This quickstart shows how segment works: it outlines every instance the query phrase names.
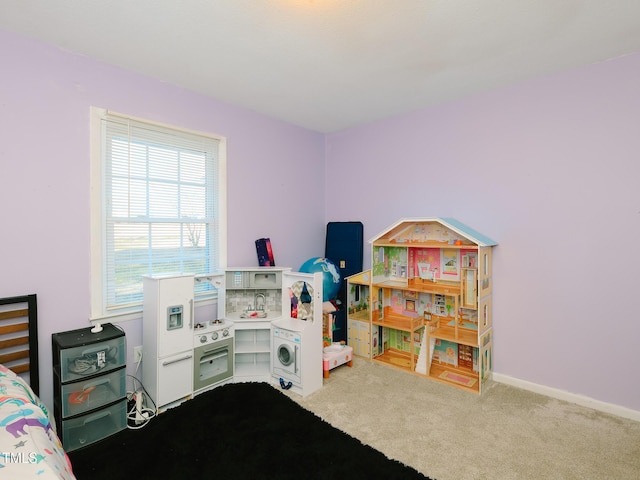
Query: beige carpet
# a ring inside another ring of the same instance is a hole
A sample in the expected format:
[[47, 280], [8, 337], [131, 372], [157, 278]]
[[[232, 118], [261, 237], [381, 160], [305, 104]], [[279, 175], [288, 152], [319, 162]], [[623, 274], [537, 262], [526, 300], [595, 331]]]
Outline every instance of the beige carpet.
[[322, 389], [304, 398], [288, 391], [287, 395], [328, 422], [365, 443], [437, 480], [495, 479], [640, 479], [640, 423], [494, 382], [479, 396], [357, 357], [352, 368], [345, 365], [332, 370]]

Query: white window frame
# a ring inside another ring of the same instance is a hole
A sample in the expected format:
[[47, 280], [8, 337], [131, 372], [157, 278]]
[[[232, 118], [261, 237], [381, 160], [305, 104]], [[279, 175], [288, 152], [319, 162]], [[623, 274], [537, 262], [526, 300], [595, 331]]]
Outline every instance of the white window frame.
[[[90, 322], [116, 322], [140, 318], [142, 303], [129, 305], [121, 308], [107, 310], [105, 277], [106, 259], [106, 225], [103, 189], [104, 176], [102, 120], [106, 114], [115, 115], [156, 126], [213, 138], [219, 142], [218, 152], [217, 221], [219, 235], [217, 239], [219, 269], [226, 267], [227, 251], [227, 244], [226, 163], [226, 138], [200, 132], [196, 132], [160, 123], [108, 111], [105, 109], [91, 106], [90, 111], [90, 227], [91, 278], [91, 303]], [[217, 296], [209, 294], [202, 297], [196, 297], [197, 304], [215, 303]]]

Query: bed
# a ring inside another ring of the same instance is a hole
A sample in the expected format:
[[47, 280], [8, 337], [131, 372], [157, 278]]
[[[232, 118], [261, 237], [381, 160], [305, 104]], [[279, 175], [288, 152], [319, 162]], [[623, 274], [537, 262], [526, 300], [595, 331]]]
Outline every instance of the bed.
[[2, 478], [19, 479], [75, 479], [70, 462], [55, 431], [53, 416], [38, 397], [39, 387], [37, 333], [37, 307], [35, 294], [0, 299], [0, 474]]

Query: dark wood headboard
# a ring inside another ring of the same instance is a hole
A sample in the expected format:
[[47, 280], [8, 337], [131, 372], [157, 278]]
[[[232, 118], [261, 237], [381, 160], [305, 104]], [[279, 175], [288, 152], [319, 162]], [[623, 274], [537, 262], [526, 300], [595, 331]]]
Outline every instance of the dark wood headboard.
[[39, 385], [37, 315], [37, 298], [35, 294], [4, 298], [0, 298], [0, 363], [12, 370], [26, 380], [35, 394], [39, 396]]

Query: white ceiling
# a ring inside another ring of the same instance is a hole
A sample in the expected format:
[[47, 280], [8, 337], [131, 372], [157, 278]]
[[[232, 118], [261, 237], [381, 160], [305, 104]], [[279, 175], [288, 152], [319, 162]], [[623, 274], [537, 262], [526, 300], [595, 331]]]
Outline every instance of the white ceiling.
[[0, 0], [0, 28], [46, 41], [72, 51], [316, 131], [330, 132], [510, 84], [524, 79], [640, 51], [640, 1], [636, 0]]

